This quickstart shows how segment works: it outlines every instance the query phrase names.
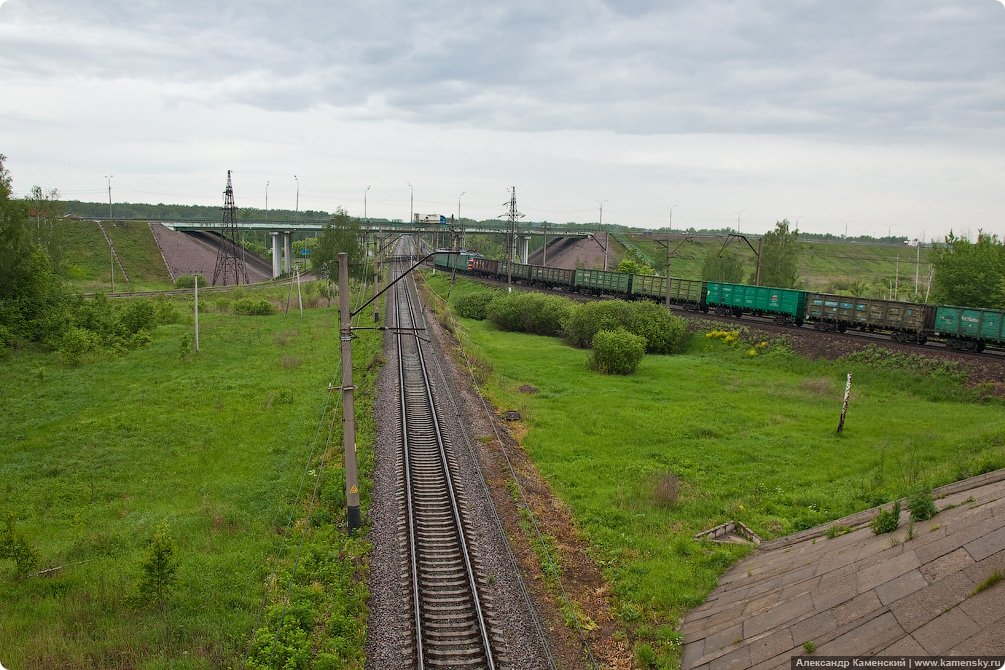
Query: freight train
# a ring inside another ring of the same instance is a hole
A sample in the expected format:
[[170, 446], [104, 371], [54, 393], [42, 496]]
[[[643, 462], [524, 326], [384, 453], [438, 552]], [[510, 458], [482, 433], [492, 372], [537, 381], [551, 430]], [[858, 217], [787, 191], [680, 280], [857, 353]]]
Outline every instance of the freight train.
[[951, 349], [980, 353], [988, 345], [1005, 345], [1005, 312], [999, 310], [913, 303], [799, 290], [667, 277], [640, 275], [598, 270], [553, 268], [486, 259], [479, 254], [462, 251], [458, 254], [437, 253], [434, 266], [468, 274], [504, 280], [509, 274], [516, 283], [594, 295], [608, 295], [629, 299], [666, 300], [669, 286], [669, 301], [688, 310], [738, 317], [747, 314], [770, 317], [777, 323], [799, 327], [807, 323], [819, 330], [844, 332], [850, 328], [873, 332], [887, 332], [896, 341], [923, 344], [932, 337], [944, 340]]

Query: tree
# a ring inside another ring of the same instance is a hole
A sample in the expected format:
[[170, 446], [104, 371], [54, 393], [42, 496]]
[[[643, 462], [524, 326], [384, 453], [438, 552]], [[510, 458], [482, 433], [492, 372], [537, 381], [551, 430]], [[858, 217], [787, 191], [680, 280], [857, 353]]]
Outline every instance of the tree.
[[617, 272], [622, 273], [641, 275], [651, 275], [655, 274], [654, 269], [646, 264], [644, 260], [638, 252], [633, 249], [629, 249], [625, 257], [620, 262], [617, 268]]
[[137, 593], [132, 599], [135, 605], [140, 606], [153, 602], [162, 603], [178, 581], [177, 573], [178, 561], [175, 557], [176, 547], [173, 540], [170, 536], [168, 523], [166, 518], [158, 527], [140, 564], [141, 575], [137, 583]]
[[2, 163], [7, 158], [0, 154], [0, 349], [7, 345], [14, 345], [21, 340], [57, 342], [67, 324], [65, 305], [66, 294], [61, 281], [53, 270], [51, 260], [43, 247], [35, 243], [29, 217], [29, 201], [11, 199], [11, 176]]
[[[790, 231], [790, 222], [786, 219], [776, 223], [774, 231], [765, 234], [762, 238], [760, 246], [760, 285], [784, 288], [794, 288], [799, 280], [798, 265], [802, 245], [798, 242], [799, 232], [794, 230]], [[751, 274], [750, 282], [754, 283], [755, 274]]]
[[973, 242], [961, 237], [956, 237], [951, 230], [943, 243], [936, 243], [932, 256], [933, 268], [932, 301], [936, 303], [972, 307], [997, 308], [1005, 307], [1005, 247], [999, 237], [979, 231], [977, 241]]
[[338, 255], [343, 252], [347, 254], [351, 274], [361, 275], [367, 270], [363, 265], [364, 253], [360, 238], [360, 223], [358, 218], [353, 218], [340, 206], [332, 218], [326, 223], [323, 231], [318, 240], [316, 250], [311, 252], [312, 265], [319, 275], [329, 281], [337, 281], [338, 273]]
[[52, 261], [55, 268], [59, 269], [62, 259], [62, 255], [59, 243], [60, 221], [65, 208], [64, 204], [59, 201], [59, 195], [57, 189], [46, 191], [36, 185], [25, 199], [29, 205], [28, 215], [30, 222], [31, 234], [34, 243], [44, 248]]
[[736, 283], [741, 282], [744, 274], [743, 261], [740, 256], [725, 248], [720, 254], [714, 247], [707, 252], [701, 271], [701, 280], [714, 281], [730, 283]]

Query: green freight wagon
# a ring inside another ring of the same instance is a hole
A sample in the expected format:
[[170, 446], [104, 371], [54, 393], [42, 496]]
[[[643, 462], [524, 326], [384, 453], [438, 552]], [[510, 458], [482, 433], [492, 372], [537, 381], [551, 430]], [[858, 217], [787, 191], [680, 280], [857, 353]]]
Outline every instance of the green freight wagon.
[[573, 286], [574, 270], [568, 269], [539, 266], [533, 265], [531, 271], [531, 279], [533, 283], [551, 287], [559, 286], [569, 288]]
[[949, 306], [936, 306], [933, 331], [936, 336], [945, 337], [950, 348], [967, 351], [983, 351], [987, 343], [998, 344], [1005, 343], [1005, 312], [998, 310]]
[[888, 331], [896, 341], [924, 343], [931, 330], [935, 317], [933, 306], [914, 303], [817, 293], [809, 293], [806, 309], [806, 319], [813, 322], [819, 330], [838, 330], [843, 332], [849, 326], [872, 331]]
[[500, 261], [497, 268], [500, 278], [506, 278], [510, 272], [513, 281], [529, 282], [533, 266], [509, 261]]
[[635, 275], [632, 289], [633, 295], [637, 296], [646, 297], [658, 301], [665, 298], [666, 292], [666, 284], [667, 278], [653, 275]]
[[758, 315], [773, 315], [775, 323], [793, 323], [798, 326], [803, 323], [807, 300], [806, 291], [769, 287], [751, 286], [718, 282], [707, 282], [706, 305], [720, 315], [730, 315], [739, 317], [742, 313], [750, 313]]
[[704, 305], [705, 289], [705, 281], [682, 279], [672, 277], [668, 278], [649, 275], [636, 275], [634, 279], [633, 295], [646, 297], [661, 302], [666, 300], [667, 294], [667, 281], [670, 285], [670, 302], [674, 304], [682, 304], [687, 309], [699, 310]]
[[581, 293], [627, 295], [631, 295], [635, 275], [611, 271], [577, 269], [574, 274], [573, 283], [574, 288], [578, 289]]

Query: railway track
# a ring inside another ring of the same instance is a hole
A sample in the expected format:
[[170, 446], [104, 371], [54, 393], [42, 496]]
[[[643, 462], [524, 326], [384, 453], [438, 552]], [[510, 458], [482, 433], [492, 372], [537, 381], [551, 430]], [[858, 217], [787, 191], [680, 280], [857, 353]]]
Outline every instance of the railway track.
[[[409, 548], [408, 571], [411, 582], [413, 640], [411, 645], [413, 668], [495, 668], [500, 659], [493, 649], [494, 644], [486, 604], [480, 594], [487, 582], [471, 549], [464, 514], [466, 506], [463, 489], [453, 476], [457, 470], [447, 437], [441, 427], [418, 328], [416, 299], [410, 277], [395, 284], [393, 307], [397, 343], [401, 429], [400, 490], [404, 492], [406, 514], [402, 542]], [[399, 274], [408, 266], [398, 263], [394, 274]]]
[[[982, 351], [969, 351], [950, 348], [945, 341], [930, 339], [924, 344], [899, 341], [891, 337], [889, 333], [875, 332], [851, 328], [843, 332], [836, 330], [820, 331], [807, 324], [800, 327], [792, 325], [780, 325], [774, 322], [773, 318], [746, 314], [741, 318], [717, 315], [712, 312], [705, 313], [687, 310], [680, 305], [674, 305], [670, 308], [676, 313], [683, 316], [748, 326], [788, 333], [804, 334], [808, 336], [824, 335], [856, 341], [865, 341], [896, 348], [902, 347], [922, 353], [956, 356], [961, 358], [1005, 360], [1005, 349], [990, 346]], [[582, 301], [611, 299], [619, 296], [604, 295], [598, 296], [580, 294], [561, 289], [513, 282], [513, 288], [520, 290], [530, 290], [568, 297]], [[508, 283], [493, 278], [470, 274], [464, 274], [467, 278], [500, 288], [506, 288]]]

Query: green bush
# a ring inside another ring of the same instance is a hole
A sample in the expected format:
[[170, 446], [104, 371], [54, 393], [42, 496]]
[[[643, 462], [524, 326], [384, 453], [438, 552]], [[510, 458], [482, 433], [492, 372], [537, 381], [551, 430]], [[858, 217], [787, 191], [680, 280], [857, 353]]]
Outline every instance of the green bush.
[[873, 533], [877, 535], [892, 532], [898, 528], [901, 509], [901, 504], [899, 500], [894, 504], [892, 512], [884, 509], [880, 508], [878, 515], [869, 522]]
[[274, 314], [276, 311], [274, 307], [269, 301], [263, 299], [243, 298], [236, 301], [233, 308], [235, 314], [249, 316], [264, 316]]
[[455, 307], [457, 314], [462, 317], [480, 320], [487, 318], [487, 309], [490, 302], [499, 295], [499, 291], [478, 291], [462, 296], [457, 299]]
[[0, 529], [0, 559], [11, 559], [15, 561], [16, 576], [24, 577], [37, 567], [39, 556], [24, 534], [15, 528], [15, 520], [13, 515], [8, 515]]
[[611, 331], [604, 330], [598, 332], [593, 339], [593, 349], [587, 365], [592, 369], [601, 373], [629, 375], [635, 372], [645, 354], [646, 344], [646, 338], [635, 335], [623, 329], [618, 329]]
[[70, 365], [76, 365], [80, 363], [84, 355], [98, 348], [100, 343], [98, 334], [85, 328], [72, 327], [63, 333], [61, 343], [58, 349], [58, 355], [64, 362]]
[[153, 330], [157, 324], [156, 312], [153, 302], [148, 299], [137, 299], [129, 302], [123, 311], [120, 318], [121, 329], [126, 337], [137, 333], [142, 330], [149, 331]]
[[201, 287], [209, 286], [206, 279], [203, 275], [181, 275], [174, 281], [174, 287], [177, 289], [192, 289], [195, 287], [196, 277], [198, 277], [199, 285]]
[[597, 332], [604, 330], [612, 331], [620, 328], [647, 339], [647, 353], [664, 354], [683, 353], [689, 336], [686, 330], [686, 322], [659, 305], [648, 301], [628, 302], [621, 300], [610, 300], [584, 303], [576, 305], [563, 325], [565, 331], [575, 346], [583, 348], [590, 347]]
[[910, 512], [911, 519], [914, 521], [925, 521], [929, 520], [936, 515], [938, 511], [931, 494], [931, 490], [922, 490], [913, 494], [908, 498], [907, 505]]
[[7, 326], [0, 324], [0, 361], [10, 360], [15, 339], [13, 334]]
[[572, 301], [563, 297], [531, 292], [516, 292], [507, 294], [498, 294], [487, 306], [487, 318], [503, 330], [550, 336], [556, 336], [562, 334], [562, 324], [568, 317], [572, 309]]
[[229, 298], [219, 298], [211, 303], [213, 309], [220, 312], [231, 312], [233, 305], [233, 301]]
[[675, 316], [663, 306], [647, 301], [631, 303], [629, 312], [632, 320], [625, 328], [634, 334], [646, 338], [647, 342], [647, 353], [660, 354], [672, 354], [683, 353], [686, 347], [689, 336], [686, 329], [686, 321], [682, 318]]
[[173, 303], [165, 300], [159, 300], [154, 303], [155, 309], [155, 319], [157, 325], [164, 325], [178, 323], [181, 321], [181, 313], [177, 306]]
[[606, 300], [582, 303], [574, 306], [563, 326], [564, 331], [575, 346], [582, 348], [588, 348], [592, 346], [594, 336], [601, 330], [613, 331], [620, 327], [624, 328], [630, 320], [629, 313], [629, 303], [622, 300]]

